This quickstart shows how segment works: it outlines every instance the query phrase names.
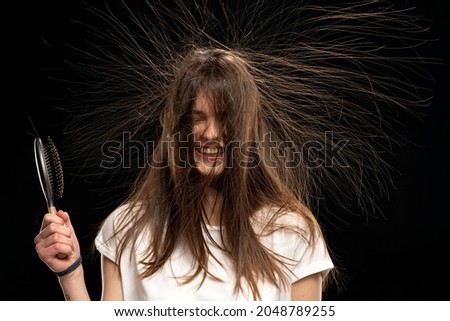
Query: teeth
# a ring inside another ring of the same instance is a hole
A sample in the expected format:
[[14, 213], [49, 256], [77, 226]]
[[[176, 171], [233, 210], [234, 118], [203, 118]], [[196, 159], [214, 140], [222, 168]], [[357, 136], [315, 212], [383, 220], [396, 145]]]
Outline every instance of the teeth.
[[218, 154], [219, 152], [219, 148], [215, 147], [212, 147], [208, 148], [202, 148], [202, 152], [206, 154]]

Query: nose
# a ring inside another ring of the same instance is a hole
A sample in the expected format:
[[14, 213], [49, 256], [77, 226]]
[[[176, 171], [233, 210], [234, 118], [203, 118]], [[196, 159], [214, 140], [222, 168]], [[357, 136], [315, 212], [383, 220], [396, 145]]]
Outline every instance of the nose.
[[221, 127], [216, 119], [210, 119], [205, 123], [205, 127], [204, 127], [202, 132], [201, 133], [202, 138], [209, 141], [218, 141], [222, 138], [221, 131]]

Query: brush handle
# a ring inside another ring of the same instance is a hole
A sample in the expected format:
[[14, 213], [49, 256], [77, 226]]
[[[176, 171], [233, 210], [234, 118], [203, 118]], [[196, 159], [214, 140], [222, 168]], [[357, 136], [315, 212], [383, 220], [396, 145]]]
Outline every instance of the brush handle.
[[50, 174], [49, 169], [46, 165], [45, 147], [41, 139], [38, 136], [34, 141], [35, 162], [36, 162], [37, 171], [41, 188], [49, 209], [54, 207], [52, 188], [50, 180]]

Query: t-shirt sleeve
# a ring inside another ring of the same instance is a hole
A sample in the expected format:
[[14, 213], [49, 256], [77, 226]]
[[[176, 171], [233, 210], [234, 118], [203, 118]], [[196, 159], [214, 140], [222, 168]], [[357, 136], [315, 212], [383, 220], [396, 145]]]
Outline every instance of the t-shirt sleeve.
[[118, 238], [115, 232], [116, 221], [119, 214], [126, 210], [126, 206], [122, 205], [109, 214], [109, 215], [103, 223], [95, 239], [95, 245], [98, 252], [105, 256], [112, 261], [117, 263], [117, 256]]
[[[307, 276], [320, 272], [325, 277], [334, 267], [333, 262], [326, 246], [325, 241], [321, 236], [317, 238], [316, 243], [312, 244], [308, 237], [302, 235], [289, 229], [283, 229], [275, 232], [273, 243], [273, 247], [276, 253], [280, 254], [283, 259], [287, 270], [287, 274], [290, 279], [291, 283], [293, 283]], [[303, 229], [306, 230], [306, 224], [299, 218], [295, 218]]]
[[334, 265], [325, 244], [323, 237], [318, 237], [314, 247], [306, 238], [296, 235], [296, 242], [293, 243], [292, 252], [293, 250], [294, 265], [292, 269], [293, 274], [292, 283], [307, 276], [320, 272], [321, 272], [324, 277], [330, 272]]

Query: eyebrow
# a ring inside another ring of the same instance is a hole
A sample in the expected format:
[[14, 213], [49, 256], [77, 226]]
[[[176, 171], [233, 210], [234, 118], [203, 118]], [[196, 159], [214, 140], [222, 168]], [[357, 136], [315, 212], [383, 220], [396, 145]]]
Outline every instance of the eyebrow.
[[197, 117], [205, 117], [208, 115], [205, 112], [201, 110], [193, 109], [192, 112], [192, 116]]
[[[194, 107], [191, 112], [192, 117], [206, 118], [209, 117], [207, 112], [203, 111], [205, 110], [197, 109]], [[225, 114], [226, 113], [222, 111], [215, 115], [220, 119], [222, 119]]]

